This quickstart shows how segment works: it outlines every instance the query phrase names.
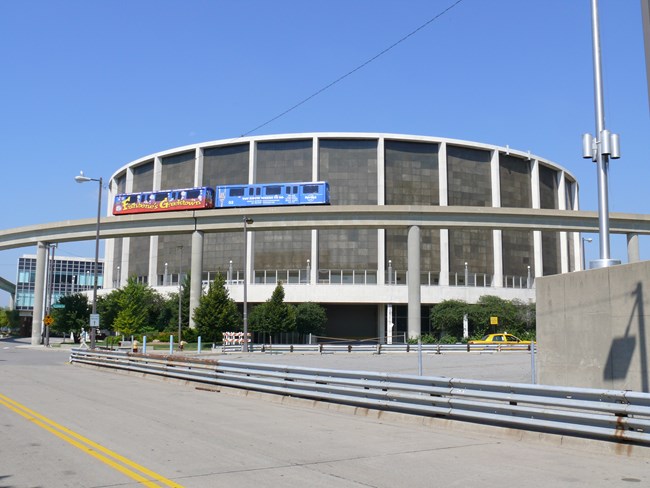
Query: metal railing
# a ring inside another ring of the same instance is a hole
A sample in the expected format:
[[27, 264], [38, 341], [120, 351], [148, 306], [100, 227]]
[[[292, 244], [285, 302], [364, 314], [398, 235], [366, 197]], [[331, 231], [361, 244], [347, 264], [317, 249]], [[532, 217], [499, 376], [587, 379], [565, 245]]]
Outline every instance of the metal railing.
[[638, 392], [549, 386], [472, 380], [453, 378], [325, 369], [217, 360], [202, 360], [180, 356], [147, 355], [83, 349], [72, 349], [70, 362], [136, 372], [230, 387], [404, 413], [429, 416], [544, 432], [608, 440], [627, 444], [650, 445], [650, 394]]

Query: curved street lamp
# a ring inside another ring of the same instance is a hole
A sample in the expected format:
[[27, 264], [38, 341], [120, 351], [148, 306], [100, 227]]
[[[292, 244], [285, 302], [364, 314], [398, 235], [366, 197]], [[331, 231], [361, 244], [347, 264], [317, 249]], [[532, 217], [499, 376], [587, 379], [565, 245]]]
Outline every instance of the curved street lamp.
[[96, 229], [94, 270], [93, 289], [92, 312], [89, 323], [90, 327], [90, 345], [91, 349], [95, 349], [95, 344], [96, 330], [99, 326], [99, 318], [97, 314], [97, 299], [98, 277], [99, 244], [100, 230], [101, 203], [102, 187], [103, 181], [102, 177], [98, 178], [91, 178], [84, 175], [82, 170], [79, 175], [75, 176], [75, 181], [78, 183], [83, 183], [91, 181], [97, 181], [99, 185]]

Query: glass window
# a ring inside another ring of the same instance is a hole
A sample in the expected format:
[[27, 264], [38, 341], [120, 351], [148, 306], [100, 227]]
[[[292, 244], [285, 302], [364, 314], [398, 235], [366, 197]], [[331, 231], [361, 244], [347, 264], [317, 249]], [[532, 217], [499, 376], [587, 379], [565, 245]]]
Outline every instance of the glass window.
[[489, 151], [448, 145], [447, 150], [448, 184], [448, 205], [471, 206], [492, 206], [491, 184], [491, 168], [490, 163], [491, 155]]
[[513, 207], [532, 208], [531, 174], [531, 167], [527, 160], [503, 154], [499, 154], [499, 159], [501, 202], [501, 207]]
[[267, 186], [266, 185], [265, 190], [266, 195], [280, 195], [282, 192], [281, 186]]
[[231, 188], [229, 191], [230, 196], [239, 197], [243, 197], [244, 195], [245, 188], [243, 187], [238, 187], [236, 188]]
[[312, 181], [312, 139], [308, 140], [279, 141], [259, 142], [257, 146], [256, 171], [256, 183], [265, 183], [303, 181]]
[[439, 205], [439, 185], [438, 144], [385, 140], [385, 164], [386, 168], [385, 197], [386, 205]]

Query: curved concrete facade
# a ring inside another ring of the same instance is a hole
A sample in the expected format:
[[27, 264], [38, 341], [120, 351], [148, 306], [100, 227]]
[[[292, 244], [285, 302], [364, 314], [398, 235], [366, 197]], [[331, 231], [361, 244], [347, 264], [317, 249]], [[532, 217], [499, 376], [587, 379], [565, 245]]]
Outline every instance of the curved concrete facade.
[[[198, 303], [199, 278], [206, 284], [217, 272], [227, 276], [234, 299], [241, 301], [240, 282], [247, 276], [250, 303], [266, 301], [279, 280], [284, 283], [288, 302], [315, 301], [323, 304], [339, 326], [332, 325], [330, 333], [341, 336], [351, 331], [351, 322], [366, 324], [347, 335], [384, 335], [386, 305], [398, 303], [396, 331], [406, 330], [406, 303], [410, 301], [407, 283], [419, 282], [408, 270], [419, 269], [422, 305], [430, 305], [452, 297], [473, 301], [488, 293], [510, 298], [532, 299], [534, 277], [578, 270], [581, 265], [579, 233], [503, 226], [494, 229], [481, 226], [481, 212], [475, 209], [462, 226], [425, 226], [418, 232], [419, 254], [417, 265], [409, 260], [409, 230], [415, 223], [390, 222], [383, 228], [355, 227], [299, 229], [262, 230], [253, 223], [246, 240], [242, 231], [218, 233], [138, 236], [109, 240], [106, 255], [106, 284], [117, 286], [132, 275], [154, 287], [176, 287], [179, 278], [191, 270], [197, 289], [193, 295], [193, 304]], [[330, 183], [332, 206], [419, 207], [469, 207], [574, 211], [579, 209], [578, 185], [573, 175], [555, 163], [526, 152], [466, 141], [407, 135], [368, 133], [299, 133], [214, 141], [176, 148], [146, 156], [124, 166], [112, 175], [109, 185], [109, 202], [116, 193], [161, 190], [193, 186], [326, 180]], [[290, 213], [295, 210], [278, 207], [273, 213]], [[427, 311], [425, 306], [422, 323], [425, 333]]]

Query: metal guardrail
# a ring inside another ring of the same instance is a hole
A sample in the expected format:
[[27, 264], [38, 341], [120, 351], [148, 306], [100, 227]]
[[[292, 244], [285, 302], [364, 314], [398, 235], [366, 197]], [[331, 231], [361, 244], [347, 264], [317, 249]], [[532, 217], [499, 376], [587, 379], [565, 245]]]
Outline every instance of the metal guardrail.
[[[382, 354], [387, 353], [394, 353], [417, 352], [420, 346], [416, 344], [375, 344], [341, 343], [331, 342], [333, 343], [303, 344], [250, 344], [249, 349], [253, 352], [314, 352], [323, 353], [346, 352], [353, 353], [358, 352]], [[421, 344], [421, 352], [430, 353], [455, 352], [473, 352], [530, 351], [530, 344]], [[240, 344], [217, 346], [214, 348], [224, 352], [241, 352], [243, 346]]]
[[150, 374], [191, 381], [378, 409], [538, 431], [601, 439], [627, 444], [650, 445], [650, 394], [640, 392], [562, 387], [372, 372], [337, 370], [217, 360], [202, 360], [180, 356], [149, 355], [84, 349], [72, 349], [69, 362]]

